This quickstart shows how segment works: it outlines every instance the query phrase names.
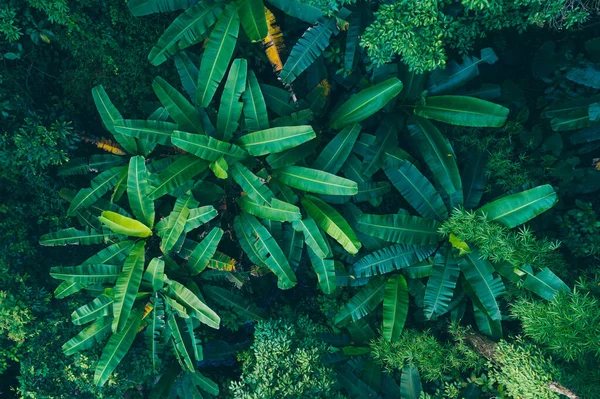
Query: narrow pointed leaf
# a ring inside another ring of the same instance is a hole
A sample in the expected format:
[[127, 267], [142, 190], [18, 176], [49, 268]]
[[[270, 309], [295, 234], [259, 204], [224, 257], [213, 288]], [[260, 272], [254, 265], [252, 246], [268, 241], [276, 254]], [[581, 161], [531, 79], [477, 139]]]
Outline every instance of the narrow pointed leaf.
[[124, 136], [116, 131], [114, 125], [116, 121], [123, 119], [122, 115], [112, 103], [103, 87], [100, 85], [92, 88], [92, 95], [97, 109], [100, 115], [104, 125], [109, 132], [113, 134], [118, 143], [129, 153], [134, 154], [137, 152], [137, 145], [135, 139], [129, 136]]
[[358, 187], [356, 182], [325, 172], [318, 170], [304, 167], [294, 166], [288, 166], [274, 171], [273, 176], [280, 181], [293, 188], [313, 193], [331, 195], [355, 195], [358, 191]]
[[236, 145], [217, 140], [215, 138], [176, 130], [173, 133], [172, 139], [172, 144], [198, 157], [208, 161], [213, 162], [224, 156], [226, 160], [231, 160], [235, 161], [244, 159], [247, 155], [246, 151]]
[[448, 95], [446, 96], [439, 96], [427, 97], [425, 105], [420, 105], [415, 108], [415, 114], [421, 117], [460, 126], [477, 127], [502, 127], [505, 123], [509, 113], [508, 108], [478, 98], [463, 96], [456, 96]]
[[247, 134], [241, 137], [237, 142], [238, 145], [248, 151], [251, 155], [258, 156], [281, 152], [300, 145], [317, 137], [311, 126], [307, 125], [303, 126], [276, 127]]
[[333, 174], [337, 173], [346, 161], [357, 139], [361, 129], [360, 124], [354, 124], [347, 126], [332, 139], [323, 149], [311, 167]]
[[[161, 103], [165, 108], [169, 115], [176, 123], [179, 129], [191, 132], [204, 133], [202, 122], [202, 117], [195, 107], [178, 91], [165, 80], [161, 77], [156, 77], [152, 85], [154, 91]], [[167, 137], [165, 141], [159, 143], [166, 145], [170, 144], [170, 137]], [[177, 127], [173, 127], [174, 131]]]
[[203, 271], [209, 263], [210, 259], [214, 256], [218, 245], [223, 235], [223, 230], [215, 226], [202, 241], [196, 245], [186, 264], [186, 267], [192, 275], [196, 275]]
[[409, 301], [407, 284], [405, 278], [400, 274], [396, 274], [388, 279], [385, 288], [383, 303], [383, 329], [382, 334], [384, 339], [391, 342], [397, 341], [401, 334], [408, 314]]
[[263, 40], [268, 34], [268, 27], [265, 14], [263, 0], [237, 0], [238, 10], [240, 16], [241, 24], [246, 34], [251, 42], [258, 42]]
[[112, 328], [113, 332], [119, 332], [123, 330], [129, 318], [142, 278], [144, 270], [145, 250], [145, 242], [140, 240], [131, 251], [124, 263], [122, 271], [120, 272], [114, 287], [114, 293], [113, 316]]
[[62, 345], [63, 353], [68, 356], [72, 355], [80, 351], [86, 350], [94, 347], [95, 345], [103, 340], [105, 336], [109, 334], [111, 330], [111, 317], [104, 317], [99, 319], [81, 331], [74, 337]]
[[239, 120], [242, 113], [243, 103], [239, 101], [246, 86], [247, 74], [247, 61], [244, 59], [235, 59], [232, 64], [226, 81], [221, 100], [217, 117], [217, 130], [218, 134], [217, 138], [227, 142], [230, 141], [234, 133], [239, 128]]
[[169, 286], [169, 293], [179, 302], [192, 311], [190, 314], [197, 319], [210, 327], [217, 329], [219, 328], [220, 320], [219, 316], [205, 304], [191, 291], [180, 283], [172, 280], [168, 282]]
[[244, 124], [247, 129], [251, 132], [255, 131], [269, 129], [269, 124], [267, 110], [265, 100], [256, 76], [253, 71], [248, 70], [247, 81], [245, 90], [242, 95], [243, 106]]
[[414, 245], [436, 245], [439, 239], [437, 232], [440, 226], [437, 221], [413, 216], [392, 214], [385, 215], [363, 214], [358, 221], [357, 226], [358, 231], [386, 241]]

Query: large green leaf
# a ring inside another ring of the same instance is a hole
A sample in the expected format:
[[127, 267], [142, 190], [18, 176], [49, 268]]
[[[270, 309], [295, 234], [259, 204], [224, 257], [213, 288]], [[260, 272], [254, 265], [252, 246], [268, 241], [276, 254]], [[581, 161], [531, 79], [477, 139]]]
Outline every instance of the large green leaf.
[[348, 157], [357, 139], [361, 129], [360, 124], [353, 124], [346, 127], [329, 141], [315, 160], [312, 165], [313, 168], [334, 174], [338, 172]]
[[297, 104], [291, 100], [292, 98], [289, 92], [281, 88], [263, 84], [259, 84], [267, 107], [278, 115], [281, 116], [285, 116], [297, 111]]
[[219, 392], [219, 385], [201, 374], [197, 371], [193, 372], [195, 373], [190, 374], [193, 384], [211, 395], [217, 396], [218, 398]]
[[315, 138], [316, 134], [310, 125], [299, 126], [277, 127], [246, 134], [237, 141], [237, 144], [249, 152], [252, 156], [258, 156], [281, 152], [298, 146]]
[[308, 215], [313, 218], [317, 225], [340, 244], [345, 250], [351, 254], [356, 254], [362, 246], [356, 235], [346, 220], [335, 209], [319, 198], [309, 195], [302, 196], [301, 202]]
[[182, 51], [174, 56], [174, 60], [177, 71], [180, 77], [181, 82], [184, 89], [188, 95], [194, 101], [196, 97], [197, 84], [198, 78], [198, 67], [194, 63], [189, 57], [186, 52]]
[[165, 319], [164, 304], [163, 300], [159, 296], [155, 296], [154, 299], [152, 312], [147, 319], [148, 325], [144, 333], [146, 342], [150, 353], [150, 357], [152, 364], [152, 371], [155, 373], [159, 371], [162, 360], [162, 354], [165, 344], [162, 338], [166, 324]]
[[189, 337], [185, 330], [184, 322], [178, 323], [174, 315], [170, 315], [167, 322], [172, 338], [171, 342], [174, 349], [175, 356], [178, 358], [179, 362], [184, 370], [193, 372], [195, 369], [195, 353], [194, 349], [195, 345], [195, 338], [194, 342], [190, 342]]
[[208, 168], [208, 162], [195, 156], [188, 155], [184, 155], [179, 157], [165, 169], [158, 174], [151, 176], [151, 184], [148, 190], [148, 197], [154, 200], [159, 198], [171, 192], [177, 188], [183, 185]]
[[196, 275], [204, 270], [215, 253], [218, 245], [223, 235], [223, 230], [215, 226], [202, 241], [196, 245], [186, 265], [186, 267], [192, 275]]
[[407, 317], [409, 304], [408, 289], [405, 278], [400, 274], [396, 274], [388, 279], [385, 287], [383, 303], [383, 324], [382, 335], [385, 340], [392, 342], [397, 341], [401, 334]]
[[135, 120], [123, 120], [116, 121], [114, 127], [117, 132], [124, 136], [129, 136], [138, 138], [149, 142], [162, 144], [163, 145], [169, 145], [172, 133], [177, 128], [176, 124], [168, 122], [155, 120]]
[[292, 222], [292, 224], [294, 231], [303, 233], [305, 242], [312, 250], [316, 255], [322, 258], [326, 258], [330, 257], [330, 249], [325, 237], [321, 233], [316, 223], [312, 218], [309, 217], [301, 220]]
[[402, 82], [394, 77], [361, 91], [353, 96], [333, 112], [330, 124], [332, 128], [339, 129], [349, 124], [362, 121], [382, 108], [402, 91]]
[[242, 113], [243, 103], [239, 101], [246, 87], [247, 73], [247, 61], [244, 59], [235, 59], [232, 64], [226, 81], [221, 100], [217, 117], [217, 124], [216, 126], [218, 135], [217, 138], [227, 142], [231, 140], [233, 133], [239, 128], [239, 120]]
[[185, 9], [196, 4], [196, 0], [130, 0], [126, 3], [132, 15], [137, 17], [157, 13], [162, 13], [180, 10], [181, 9]]
[[285, 151], [267, 156], [266, 161], [268, 162], [272, 169], [278, 169], [298, 163], [306, 158], [311, 155], [318, 144], [318, 140], [311, 140], [297, 147], [295, 147]]
[[202, 107], [207, 107], [210, 103], [221, 81], [225, 75], [228, 66], [234, 51], [239, 31], [239, 27], [240, 21], [236, 4], [231, 2], [220, 15], [210, 35], [200, 64], [197, 89], [196, 104]]
[[375, 133], [377, 140], [373, 145], [368, 146], [363, 161], [363, 165], [361, 171], [364, 175], [370, 177], [381, 168], [385, 161], [385, 150], [398, 145], [398, 130], [399, 124], [404, 122], [393, 115], [388, 115], [380, 124]]
[[418, 246], [402, 244], [396, 244], [391, 246], [380, 249], [365, 256], [352, 265], [352, 273], [357, 277], [370, 277], [379, 274], [383, 274], [402, 269], [416, 264], [429, 256], [434, 251], [435, 247], [423, 246]]
[[468, 210], [473, 209], [477, 207], [485, 191], [487, 178], [486, 173], [486, 166], [488, 158], [488, 154], [487, 151], [480, 151], [474, 148], [469, 154], [464, 168], [462, 174], [461, 179], [464, 184], [464, 207]]
[[152, 49], [147, 59], [154, 65], [159, 65], [165, 61], [169, 57], [178, 51], [202, 40], [211, 26], [213, 25], [221, 13], [222, 9], [222, 4], [211, 0], [202, 0], [197, 4], [189, 8], [183, 13], [176, 18], [160, 37], [157, 43]]
[[358, 184], [358, 193], [352, 198], [354, 202], [369, 202], [373, 204], [379, 204], [382, 200], [383, 196], [391, 191], [391, 186], [389, 182], [385, 181], [379, 182], [362, 182]]
[[82, 264], [82, 265], [71, 267], [52, 267], [50, 270], [50, 275], [55, 279], [71, 281], [82, 283], [95, 283], [114, 282], [119, 274], [121, 267], [112, 265], [102, 264]]
[[410, 124], [408, 128], [412, 138], [415, 142], [426, 164], [433, 174], [434, 178], [444, 191], [449, 199], [449, 204], [451, 209], [463, 203], [462, 183], [452, 147], [433, 123], [425, 119], [414, 117], [414, 124]]
[[400, 399], [419, 399], [423, 390], [421, 381], [417, 367], [412, 365], [407, 365], [402, 368], [400, 391]]
[[148, 196], [149, 190], [148, 177], [148, 173], [146, 169], [145, 160], [143, 156], [137, 156], [130, 158], [127, 187], [127, 194], [130, 206], [135, 217], [147, 226], [152, 227], [154, 224], [155, 213], [153, 200]]
[[237, 199], [237, 203], [243, 211], [260, 218], [270, 220], [282, 222], [288, 221], [288, 222], [300, 220], [302, 217], [300, 210], [297, 206], [281, 201], [276, 198], [272, 199], [271, 205], [264, 204], [262, 205], [245, 196], [243, 196]]
[[87, 207], [95, 202], [101, 197], [115, 187], [120, 176], [125, 169], [125, 167], [115, 167], [101, 173], [96, 178], [92, 179], [90, 188], [81, 189], [72, 200], [68, 209], [67, 214], [70, 216], [74, 216], [76, 211]]
[[435, 188], [429, 181], [413, 164], [406, 160], [402, 160], [398, 168], [386, 168], [385, 173], [391, 182], [401, 194], [404, 198], [422, 217], [435, 219], [439, 221], [445, 220], [448, 216], [447, 209], [442, 199]]
[[186, 233], [190, 231], [215, 218], [218, 214], [217, 210], [211, 205], [191, 209], [185, 225], [184, 232]]
[[97, 109], [100, 115], [104, 125], [109, 132], [113, 134], [118, 143], [129, 153], [134, 154], [137, 152], [137, 145], [135, 139], [132, 137], [122, 135], [116, 131], [114, 125], [116, 121], [123, 119], [122, 115], [112, 103], [103, 87], [100, 85], [92, 88], [92, 95]]
[[345, 325], [350, 319], [354, 321], [360, 320], [371, 312], [383, 301], [385, 294], [386, 280], [380, 277], [371, 280], [367, 285], [362, 288], [351, 298], [347, 304], [343, 305], [339, 312], [336, 315], [334, 320], [336, 325], [341, 326]]
[[247, 129], [251, 132], [255, 131], [269, 129], [269, 124], [267, 110], [265, 100], [255, 74], [252, 70], [249, 70], [247, 76], [247, 85], [242, 95], [243, 106], [244, 124]]
[[[381, 399], [381, 396], [366, 383], [355, 374], [351, 370], [350, 366], [345, 365], [346, 367], [336, 370], [336, 377], [338, 384], [342, 387], [349, 393], [349, 397], [357, 399], [367, 398], [372, 399]], [[389, 397], [393, 399], [393, 396]]]
[[521, 270], [527, 274], [523, 282], [523, 287], [535, 293], [546, 300], [553, 300], [558, 293], [569, 293], [570, 291], [569, 287], [557, 276], [553, 272], [547, 268], [545, 268], [535, 275], [530, 267], [525, 267]]
[[310, 24], [315, 24], [324, 16], [319, 6], [319, 5], [302, 2], [298, 0], [268, 0], [268, 2], [285, 13], [286, 14], [299, 19]]
[[87, 158], [75, 158], [71, 159], [65, 164], [60, 167], [58, 171], [58, 175], [61, 176], [82, 175], [91, 172], [101, 172], [115, 166], [119, 166], [125, 163], [126, 159], [122, 156], [111, 154], [95, 154]]
[[304, 240], [302, 231], [296, 231], [290, 223], [285, 223], [282, 227], [282, 236], [283, 236], [281, 248], [293, 269], [295, 270], [300, 265], [302, 258], [302, 252], [304, 245]]
[[71, 281], [63, 281], [54, 291], [54, 298], [61, 299], [78, 292], [85, 288], [86, 288], [87, 284], [83, 284]]
[[191, 290], [174, 280], [167, 280], [169, 294], [180, 303], [184, 305], [187, 309], [191, 310], [190, 314], [201, 322], [215, 329], [219, 329], [220, 319], [218, 315], [195, 295]]
[[161, 251], [165, 254], [169, 254], [181, 236], [184, 231], [188, 217], [190, 214], [190, 209], [185, 206], [182, 209], [173, 211], [168, 217], [168, 222], [163, 228], [159, 229], [157, 224], [157, 233], [162, 239], [160, 245]]
[[436, 96], [427, 98], [425, 105], [420, 105], [415, 108], [415, 114], [424, 118], [436, 120], [442, 122], [460, 126], [477, 127], [502, 127], [505, 123], [509, 113], [509, 109], [494, 103], [477, 98], [464, 96], [446, 95], [448, 96]]
[[447, 246], [444, 254], [437, 256], [433, 263], [430, 276], [427, 282], [424, 299], [424, 314], [426, 319], [429, 320], [441, 315], [447, 311], [454, 293], [455, 288], [460, 274], [460, 269], [452, 254], [451, 246]]
[[125, 240], [114, 244], [100, 251], [83, 262], [84, 264], [91, 263], [102, 263], [120, 265], [125, 259], [128, 254], [135, 245], [134, 241]]
[[480, 208], [478, 212], [486, 215], [487, 219], [501, 224], [509, 228], [512, 228], [525, 223], [551, 208], [557, 203], [558, 199], [557, 195], [552, 186], [546, 184], [519, 193], [506, 196], [499, 199]]
[[551, 118], [551, 126], [553, 131], [564, 131], [580, 129], [593, 125], [589, 115], [589, 107], [594, 103], [600, 101], [600, 95], [595, 95], [590, 97], [582, 97], [552, 105], [544, 110], [543, 116]]
[[293, 188], [313, 193], [329, 195], [355, 195], [358, 191], [358, 187], [356, 182], [325, 172], [319, 170], [297, 166], [289, 166], [273, 171], [273, 175], [276, 179]]
[[237, 0], [238, 10], [240, 16], [241, 24], [246, 34], [251, 41], [252, 42], [258, 42], [263, 40], [268, 34], [268, 27], [265, 12], [265, 8], [262, 0]]
[[336, 277], [334, 260], [331, 258], [325, 258], [320, 256], [309, 246], [307, 249], [309, 259], [317, 276], [319, 286], [324, 293], [328, 295], [333, 294], [336, 290]]
[[234, 293], [221, 287], [205, 285], [201, 288], [206, 294], [210, 298], [220, 305], [238, 314], [246, 321], [254, 320], [255, 321], [262, 321], [267, 317], [264, 311], [260, 309], [255, 305], [250, 303], [240, 295]]
[[83, 350], [86, 350], [94, 347], [98, 343], [102, 341], [106, 335], [110, 333], [111, 329], [111, 317], [102, 317], [81, 331], [74, 337], [61, 346], [65, 355], [69, 356]]
[[[169, 115], [177, 124], [179, 129], [191, 132], [203, 133], [202, 118], [200, 114], [197, 110], [184, 96], [161, 77], [156, 77], [152, 85], [155, 93]], [[170, 137], [166, 137], [163, 143], [165, 145], [170, 144]], [[173, 131], [178, 127], [173, 127]]]
[[208, 136], [178, 131], [174, 131], [171, 141], [174, 145], [203, 159], [208, 161], [213, 162], [224, 156], [226, 160], [232, 160], [236, 161], [246, 158], [247, 154], [245, 150], [233, 144], [227, 143]]
[[163, 259], [157, 258], [153, 258], [149, 263], [143, 275], [142, 280], [145, 286], [147, 286], [154, 292], [156, 292], [163, 288], [165, 277], [164, 271], [165, 267], [165, 263]]
[[105, 242], [110, 239], [111, 235], [88, 230], [84, 231], [78, 230], [74, 228], [69, 228], [46, 234], [41, 237], [39, 243], [43, 246], [53, 246], [76, 245], [83, 245], [100, 244]]
[[101, 222], [114, 232], [118, 234], [144, 238], [152, 235], [152, 231], [144, 224], [138, 221], [116, 213], [111, 211], [103, 211], [101, 217], [98, 218]]
[[250, 171], [247, 167], [240, 163], [235, 163], [231, 169], [231, 174], [236, 183], [241, 187], [248, 197], [257, 203], [262, 205], [265, 204], [270, 205], [274, 195], [272, 191], [265, 185], [261, 179]]
[[111, 374], [126, 354], [131, 346], [137, 334], [142, 318], [142, 313], [137, 310], [131, 312], [126, 324], [121, 331], [111, 336], [103, 350], [101, 357], [96, 366], [94, 377], [94, 383], [98, 386], [103, 386], [108, 380]]
[[472, 252], [464, 255], [459, 262], [460, 267], [467, 281], [473, 290], [478, 300], [482, 303], [483, 309], [492, 320], [501, 320], [501, 313], [497, 298], [505, 293], [505, 288], [501, 278], [493, 276], [494, 268], [487, 259], [483, 259], [477, 250], [472, 250]]
[[139, 241], [133, 248], [124, 263], [122, 270], [117, 278], [115, 285], [113, 289], [114, 296], [112, 330], [116, 333], [122, 331], [126, 324], [132, 309], [142, 278], [144, 270], [145, 252], [145, 241]]
[[[268, 267], [278, 278], [278, 287], [281, 289], [289, 289], [296, 285], [296, 277], [282, 250], [267, 229], [253, 216], [246, 214], [242, 214], [236, 217], [239, 221], [240, 226], [243, 231], [241, 236], [236, 228], [238, 238], [246, 240], [246, 244], [242, 246], [251, 259], [259, 259], [261, 263]], [[253, 249], [248, 251], [249, 247]]]
[[385, 215], [363, 214], [357, 222], [357, 227], [358, 231], [383, 240], [391, 242], [416, 245], [434, 245], [438, 243], [439, 239], [437, 232], [440, 226], [439, 222], [432, 219], [428, 219], [407, 215], [389, 214]]
[[71, 313], [71, 322], [76, 325], [82, 325], [98, 319], [111, 313], [111, 307], [114, 301], [114, 300], [106, 295], [102, 294], [89, 303], [80, 307]]
[[329, 45], [330, 39], [333, 34], [337, 33], [336, 18], [331, 18], [320, 21], [317, 25], [308, 28], [292, 49], [279, 75], [280, 79], [286, 84], [290, 84], [318, 58]]

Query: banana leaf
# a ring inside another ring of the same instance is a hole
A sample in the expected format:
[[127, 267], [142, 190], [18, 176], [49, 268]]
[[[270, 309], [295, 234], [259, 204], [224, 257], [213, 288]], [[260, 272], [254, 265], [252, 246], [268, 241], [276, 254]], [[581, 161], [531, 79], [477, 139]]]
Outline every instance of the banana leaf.
[[114, 301], [113, 298], [108, 297], [107, 295], [102, 294], [92, 301], [80, 307], [71, 313], [71, 322], [76, 325], [82, 325], [94, 321], [111, 313], [111, 307]]
[[224, 156], [228, 160], [238, 161], [247, 157], [246, 151], [236, 145], [217, 140], [215, 138], [176, 130], [173, 132], [172, 141], [173, 145], [193, 154], [198, 157], [208, 161], [213, 162]]
[[221, 287], [205, 285], [202, 288], [206, 295], [220, 305], [232, 311], [242, 317], [246, 321], [262, 321], [266, 319], [266, 313], [255, 305], [250, 303], [240, 295], [234, 293]]
[[409, 301], [407, 284], [405, 278], [400, 274], [396, 274], [388, 279], [385, 286], [383, 305], [383, 324], [382, 335], [384, 339], [390, 342], [397, 341], [401, 334], [407, 317], [409, 305]]
[[157, 175], [151, 175], [150, 181], [150, 185], [147, 196], [154, 200], [159, 198], [169, 193], [188, 182], [194, 177], [208, 168], [208, 162], [194, 156], [188, 155], [183, 155], [178, 158], [164, 170]]
[[505, 123], [509, 113], [509, 109], [494, 103], [489, 102], [478, 98], [463, 96], [447, 95], [445, 96], [439, 96], [427, 97], [425, 105], [419, 105], [414, 109], [415, 114], [421, 117], [438, 121], [454, 125], [472, 127], [502, 127]]
[[315, 24], [323, 17], [323, 13], [318, 5], [314, 5], [296, 0], [266, 0], [271, 4], [282, 11], [286, 14], [310, 24]]
[[255, 202], [246, 196], [241, 196], [236, 201], [242, 210], [247, 213], [260, 218], [275, 221], [284, 222], [288, 221], [289, 222], [300, 220], [302, 217], [300, 210], [297, 206], [281, 201], [276, 198], [273, 198], [270, 206], [266, 204], [261, 205], [261, 204]]
[[82, 264], [82, 265], [70, 267], [53, 267], [49, 270], [52, 277], [57, 279], [91, 284], [95, 283], [114, 282], [117, 278], [121, 268], [120, 266], [101, 264]]
[[436, 247], [407, 245], [403, 244], [396, 244], [373, 252], [361, 258], [352, 265], [351, 272], [357, 277], [370, 277], [379, 274], [383, 274], [402, 269], [416, 264], [425, 259], [432, 254]]
[[74, 337], [62, 345], [61, 349], [65, 355], [69, 356], [81, 351], [93, 348], [96, 344], [101, 342], [111, 330], [111, 317], [102, 317], [81, 331]]
[[[146, 169], [144, 157], [140, 156], [130, 158], [128, 177], [127, 192], [129, 203], [135, 217], [147, 226], [152, 227], [154, 223], [155, 214], [153, 202], [148, 195], [149, 190], [148, 177], [148, 173]], [[113, 220], [118, 222], [117, 217]]]
[[189, 314], [210, 327], [215, 329], [219, 329], [220, 319], [218, 315], [197, 297], [193, 292], [183, 285], [173, 280], [167, 280], [168, 288], [167, 293], [174, 299], [185, 306], [190, 311]]
[[437, 232], [440, 226], [439, 222], [432, 219], [428, 219], [406, 215], [390, 214], [386, 215], [362, 214], [357, 223], [357, 230], [365, 234], [387, 241], [401, 244], [418, 245], [436, 245], [439, 240]]
[[346, 127], [330, 140], [313, 163], [312, 167], [335, 175], [346, 161], [357, 139], [361, 129], [360, 124], [353, 124]]
[[216, 126], [218, 135], [217, 138], [226, 142], [230, 141], [234, 132], [239, 128], [239, 120], [242, 113], [243, 103], [239, 101], [246, 87], [247, 73], [247, 61], [244, 59], [235, 59], [232, 64], [225, 84], [217, 116], [217, 124]]
[[46, 234], [41, 237], [39, 243], [43, 246], [53, 246], [76, 245], [82, 245], [101, 244], [111, 239], [114, 235], [110, 234], [100, 233], [96, 231], [85, 230], [85, 231], [78, 230], [74, 228], [69, 228]]
[[237, 141], [237, 145], [245, 149], [253, 156], [258, 156], [281, 152], [298, 146], [311, 140], [317, 136], [311, 126], [306, 125], [304, 126], [299, 126], [277, 127], [246, 134]]
[[270, 205], [274, 195], [272, 191], [265, 185], [261, 179], [250, 171], [247, 167], [240, 163], [237, 163], [233, 165], [231, 172], [234, 181], [241, 187], [248, 197], [258, 204], [261, 205], [265, 204]]
[[[179, 129], [191, 132], [204, 133], [202, 122], [202, 116], [198, 111], [184, 96], [161, 77], [156, 77], [152, 84], [153, 90], [170, 117], [175, 121], [178, 126], [174, 126], [171, 130]], [[160, 144], [166, 145], [170, 145], [170, 137], [165, 137]]]
[[127, 257], [125, 261], [122, 269], [118, 276], [113, 290], [114, 294], [112, 332], [117, 333], [124, 329], [131, 313], [136, 296], [138, 292], [144, 271], [145, 253], [145, 241], [141, 241], [136, 244]]
[[237, 0], [238, 9], [242, 26], [246, 34], [251, 42], [261, 42], [268, 34], [268, 27], [265, 12], [265, 8], [262, 0]]
[[253, 71], [249, 69], [247, 76], [247, 81], [245, 90], [242, 95], [244, 122], [245, 127], [251, 132], [268, 129], [269, 125], [267, 110], [264, 97], [257, 79]]
[[97, 109], [104, 125], [107, 130], [112, 133], [116, 140], [128, 153], [133, 154], [137, 153], [137, 143], [133, 137], [125, 136], [116, 131], [114, 125], [116, 121], [123, 119], [122, 115], [112, 103], [103, 87], [100, 85], [92, 88], [92, 95]]
[[361, 319], [370, 313], [383, 301], [385, 294], [386, 280], [380, 277], [371, 280], [367, 285], [362, 288], [351, 298], [347, 304], [343, 305], [339, 312], [335, 316], [334, 321], [337, 326], [341, 327], [345, 325], [351, 320], [356, 321]]
[[189, 98], [195, 101], [196, 97], [197, 84], [198, 78], [198, 68], [189, 57], [186, 52], [182, 51], [174, 56], [174, 62], [181, 81], [183, 87], [187, 94]]
[[471, 287], [476, 297], [481, 303], [483, 309], [492, 320], [501, 320], [501, 313], [497, 298], [504, 294], [505, 288], [501, 278], [493, 276], [494, 268], [488, 260], [481, 258], [478, 250], [473, 250], [472, 252], [464, 255], [459, 261], [460, 267], [467, 281]]
[[92, 180], [89, 188], [85, 188], [80, 190], [71, 201], [67, 213], [70, 216], [74, 216], [77, 210], [86, 208], [97, 201], [101, 197], [115, 187], [121, 175], [126, 168], [124, 167], [114, 167], [101, 173]]
[[309, 246], [307, 249], [309, 259], [317, 276], [319, 286], [322, 292], [328, 295], [333, 294], [336, 290], [336, 277], [334, 261], [332, 258], [325, 258], [320, 256]]
[[330, 249], [325, 237], [321, 233], [314, 219], [309, 217], [301, 220], [292, 222], [292, 226], [294, 231], [303, 233], [305, 242], [319, 258], [327, 258], [331, 256]]
[[219, 85], [225, 74], [235, 48], [239, 31], [240, 18], [238, 14], [237, 5], [230, 2], [218, 18], [216, 24], [209, 37], [200, 65], [198, 79], [196, 102], [196, 106], [206, 107], [209, 105]]
[[356, 182], [325, 172], [318, 170], [304, 167], [294, 166], [288, 166], [283, 168], [273, 171], [273, 175], [276, 179], [289, 186], [306, 192], [329, 195], [355, 195], [358, 191], [358, 187]]
[[157, 13], [162, 13], [176, 11], [182, 9], [186, 9], [196, 4], [197, 0], [129, 0], [127, 5], [132, 15], [137, 17]]
[[434, 260], [430, 275], [426, 287], [424, 299], [424, 315], [427, 320], [433, 319], [445, 313], [448, 309], [453, 296], [460, 273], [460, 268], [452, 255], [451, 247], [448, 246], [442, 256]]
[[330, 126], [334, 129], [339, 129], [353, 123], [362, 121], [382, 108], [402, 91], [402, 82], [396, 78], [390, 78], [390, 79], [363, 90], [353, 96], [333, 112], [331, 117]]

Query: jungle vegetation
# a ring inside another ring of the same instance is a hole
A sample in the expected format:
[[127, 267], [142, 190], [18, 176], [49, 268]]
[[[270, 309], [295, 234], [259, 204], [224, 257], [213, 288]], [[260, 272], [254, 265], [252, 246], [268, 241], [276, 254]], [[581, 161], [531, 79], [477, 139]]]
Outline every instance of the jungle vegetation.
[[600, 3], [593, 0], [416, 0], [378, 1], [336, 0], [8, 0], [0, 5], [0, 356], [0, 396], [22, 398], [199, 398], [252, 399], [600, 398], [600, 69]]

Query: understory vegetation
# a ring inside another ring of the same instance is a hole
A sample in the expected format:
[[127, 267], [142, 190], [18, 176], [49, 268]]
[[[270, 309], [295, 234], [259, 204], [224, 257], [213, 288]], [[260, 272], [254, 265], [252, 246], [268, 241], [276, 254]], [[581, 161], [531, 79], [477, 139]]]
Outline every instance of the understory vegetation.
[[22, 398], [198, 398], [255, 399], [600, 398], [600, 69], [600, 3], [590, 0], [400, 0], [396, 1], [318, 0], [10, 0], [0, 5], [0, 335], [0, 396]]

